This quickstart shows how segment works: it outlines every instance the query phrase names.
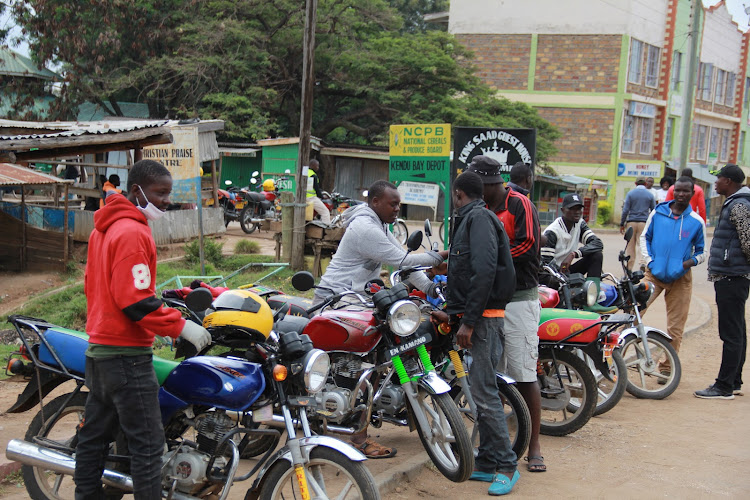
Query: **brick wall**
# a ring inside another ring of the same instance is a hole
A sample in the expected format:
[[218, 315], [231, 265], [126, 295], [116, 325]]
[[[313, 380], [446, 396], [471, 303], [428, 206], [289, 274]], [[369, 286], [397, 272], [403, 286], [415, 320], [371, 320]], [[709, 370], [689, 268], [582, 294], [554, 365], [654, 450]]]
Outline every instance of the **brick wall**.
[[[661, 98], [661, 93], [659, 88], [654, 88], [648, 87], [643, 84], [635, 84], [628, 82], [626, 88], [626, 92], [639, 95], [658, 99]], [[645, 68], [644, 73], [645, 75]], [[660, 78], [661, 81], [661, 75]]]
[[537, 108], [540, 116], [558, 128], [562, 134], [555, 144], [559, 152], [550, 160], [555, 161], [578, 163], [598, 163], [609, 164], [611, 159], [614, 110], [585, 109], [575, 108], [546, 108]]
[[617, 91], [618, 76], [622, 35], [538, 35], [536, 70], [534, 85], [536, 90], [543, 91], [613, 92]]
[[473, 62], [477, 69], [477, 75], [493, 89], [512, 90], [526, 90], [528, 86], [529, 60], [531, 41], [531, 35], [519, 35], [461, 34], [455, 36], [458, 41], [474, 52], [475, 56]]

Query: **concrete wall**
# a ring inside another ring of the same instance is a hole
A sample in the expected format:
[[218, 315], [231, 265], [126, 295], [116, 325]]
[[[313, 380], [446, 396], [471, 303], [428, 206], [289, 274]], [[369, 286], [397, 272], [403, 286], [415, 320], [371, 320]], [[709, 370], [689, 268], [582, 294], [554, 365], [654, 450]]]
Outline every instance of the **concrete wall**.
[[456, 34], [480, 34], [485, 33], [502, 34], [525, 33], [556, 34], [628, 34], [653, 45], [661, 46], [663, 39], [663, 28], [666, 15], [667, 0], [613, 0], [609, 2], [586, 0], [451, 0], [450, 6], [449, 32]]
[[738, 74], [740, 70], [740, 51], [742, 44], [742, 33], [732, 19], [724, 3], [715, 8], [705, 10], [705, 18], [703, 26], [703, 34], [700, 60], [707, 63], [711, 63], [720, 69]]

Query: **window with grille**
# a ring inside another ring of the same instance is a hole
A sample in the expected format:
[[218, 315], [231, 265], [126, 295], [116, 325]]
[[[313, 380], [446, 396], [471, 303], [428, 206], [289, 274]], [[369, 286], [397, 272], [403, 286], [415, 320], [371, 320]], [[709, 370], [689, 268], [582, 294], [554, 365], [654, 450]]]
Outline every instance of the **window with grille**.
[[635, 39], [631, 39], [631, 47], [628, 74], [628, 82], [636, 84], [640, 84], [642, 80], [642, 71], [643, 49], [644, 43]]
[[659, 68], [660, 48], [652, 45], [647, 45], [648, 49], [647, 53], [646, 68], [646, 76], [645, 83], [647, 87], [656, 88], [658, 85]]
[[726, 71], [717, 68], [716, 75], [716, 80], [714, 96], [714, 102], [720, 104], [724, 103], [725, 94], [724, 94], [726, 83]]
[[651, 154], [652, 134], [652, 120], [644, 118], [639, 118], [640, 126], [639, 154]]
[[626, 153], [635, 153], [635, 117], [634, 117], [626, 113], [624, 120], [622, 142], [622, 151]]

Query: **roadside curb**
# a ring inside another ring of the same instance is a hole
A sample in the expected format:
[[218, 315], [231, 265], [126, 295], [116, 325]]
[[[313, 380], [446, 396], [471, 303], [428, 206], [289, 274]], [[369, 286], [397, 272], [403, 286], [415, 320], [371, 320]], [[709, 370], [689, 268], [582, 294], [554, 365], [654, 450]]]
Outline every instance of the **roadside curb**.
[[402, 481], [414, 479], [425, 466], [432, 461], [424, 451], [404, 461], [396, 461], [397, 465], [390, 469], [375, 476], [375, 483], [381, 495], [393, 492]]
[[696, 321], [696, 325], [686, 329], [684, 332], [683, 336], [691, 335], [697, 332], [702, 329], [712, 321], [712, 310], [709, 304], [703, 299], [698, 297], [694, 297], [701, 310], [698, 317]]

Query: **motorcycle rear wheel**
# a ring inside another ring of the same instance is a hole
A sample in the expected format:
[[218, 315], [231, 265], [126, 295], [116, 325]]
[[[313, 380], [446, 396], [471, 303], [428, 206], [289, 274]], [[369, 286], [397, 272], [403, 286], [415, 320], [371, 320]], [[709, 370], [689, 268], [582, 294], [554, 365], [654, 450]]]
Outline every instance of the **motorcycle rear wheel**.
[[472, 442], [460, 412], [449, 393], [431, 394], [419, 387], [417, 395], [417, 403], [427, 419], [430, 429], [422, 429], [417, 420], [416, 427], [422, 443], [435, 466], [445, 477], [454, 482], [462, 482], [467, 480], [473, 471], [474, 459]]
[[[518, 457], [524, 456], [531, 438], [531, 419], [529, 410], [521, 394], [514, 385], [504, 384], [499, 384], [499, 392], [503, 405], [511, 446]], [[470, 409], [462, 388], [455, 385], [451, 393], [460, 411], [471, 425], [475, 423], [475, 418]], [[475, 457], [479, 442], [478, 427], [474, 426], [472, 430], [472, 439]]]
[[239, 220], [241, 228], [246, 234], [250, 234], [254, 232], [259, 226], [259, 224], [253, 223], [252, 219], [254, 212], [254, 205], [246, 205], [242, 210], [239, 217]]
[[[542, 372], [538, 376], [542, 395], [541, 434], [557, 436], [562, 436], [575, 432], [585, 425], [593, 415], [597, 399], [597, 385], [593, 374], [585, 362], [570, 351], [557, 349], [554, 353], [557, 363], [553, 363], [552, 350], [548, 348], [539, 350], [539, 357], [538, 362]], [[578, 405], [573, 412], [568, 407], [571, 401], [578, 399]]]
[[[673, 393], [678, 387], [681, 377], [681, 364], [677, 353], [668, 340], [656, 335], [647, 334], [649, 349], [654, 363], [651, 367], [647, 364], [642, 339], [638, 337], [628, 341], [622, 346], [622, 354], [628, 373], [627, 391], [635, 397], [643, 399], [664, 399]], [[669, 359], [670, 367], [667, 374], [663, 375], [659, 366], [659, 359]], [[660, 380], [666, 383], [661, 385]]]
[[[69, 394], [62, 395], [44, 405], [44, 420], [40, 411], [36, 414], [28, 428], [24, 439], [29, 442], [36, 442], [34, 438], [42, 438], [46, 440], [53, 441], [61, 446], [75, 447], [77, 443], [77, 428], [83, 421], [87, 393], [78, 393], [66, 404]], [[73, 498], [75, 487], [72, 476], [67, 476], [35, 466], [22, 465], [22, 474], [27, 491], [32, 500], [65, 500]], [[105, 486], [104, 491], [107, 499], [118, 499], [123, 497], [124, 492]], [[52, 416], [62, 407], [65, 407], [55, 421], [51, 421]], [[42, 432], [42, 428], [45, 421], [48, 426], [46, 432]], [[116, 468], [107, 463], [107, 468]], [[41, 442], [36, 444], [45, 445]]]
[[[598, 370], [593, 361], [585, 354], [585, 361], [594, 375], [597, 383], [598, 398], [594, 412], [594, 416], [603, 414], [615, 407], [625, 393], [627, 385], [627, 372], [625, 364], [619, 349], [615, 349], [612, 353], [613, 364], [609, 373], [609, 377]], [[576, 399], [572, 399], [568, 405], [568, 409], [574, 412], [578, 408], [579, 403]]]
[[[356, 462], [351, 460], [339, 451], [329, 448], [320, 446], [313, 449], [310, 453], [310, 460], [304, 465], [311, 496], [315, 498], [326, 498], [370, 500], [379, 500], [380, 496], [373, 477], [363, 462]], [[274, 500], [298, 498], [302, 498], [298, 485], [294, 468], [288, 460], [280, 460], [270, 468], [263, 481], [259, 498], [263, 500]], [[246, 498], [251, 498], [251, 491], [247, 492]]]

